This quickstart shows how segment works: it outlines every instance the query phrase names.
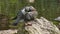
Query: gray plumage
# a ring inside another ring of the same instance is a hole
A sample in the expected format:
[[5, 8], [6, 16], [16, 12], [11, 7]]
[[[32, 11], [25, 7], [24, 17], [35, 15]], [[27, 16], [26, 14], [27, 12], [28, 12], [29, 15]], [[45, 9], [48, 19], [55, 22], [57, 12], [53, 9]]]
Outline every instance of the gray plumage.
[[37, 16], [37, 14], [38, 16], [37, 11], [30, 11], [32, 12], [28, 12], [25, 16], [25, 20], [29, 21], [34, 20]]
[[18, 13], [15, 19], [16, 19], [13, 25], [17, 25], [19, 22], [20, 21], [22, 20], [27, 21], [34, 20], [35, 19], [37, 15], [37, 11], [31, 6], [27, 7], [26, 7], [19, 12]]

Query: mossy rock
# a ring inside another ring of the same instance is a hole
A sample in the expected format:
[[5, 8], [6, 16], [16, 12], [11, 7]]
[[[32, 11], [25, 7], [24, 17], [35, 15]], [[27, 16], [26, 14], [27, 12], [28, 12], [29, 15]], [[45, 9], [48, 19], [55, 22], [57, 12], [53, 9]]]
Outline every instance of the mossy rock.
[[9, 28], [9, 21], [8, 16], [1, 14], [0, 15], [0, 30], [10, 29]]

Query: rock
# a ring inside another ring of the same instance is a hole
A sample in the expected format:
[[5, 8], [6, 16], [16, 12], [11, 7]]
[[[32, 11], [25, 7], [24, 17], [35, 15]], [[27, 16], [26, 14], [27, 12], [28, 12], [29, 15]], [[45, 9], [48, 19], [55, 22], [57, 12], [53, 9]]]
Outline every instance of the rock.
[[58, 23], [57, 27], [59, 28], [60, 31], [60, 16], [54, 19], [54, 20], [58, 22]]
[[34, 21], [27, 22], [32, 24], [32, 26], [25, 26], [25, 30], [28, 31], [29, 34], [60, 34], [60, 32], [58, 28], [50, 21], [49, 21], [46, 19], [42, 17], [39, 19], [34, 20], [36, 21]]
[[34, 3], [35, 0], [27, 0], [27, 2], [32, 3]]
[[8, 29], [10, 30], [2, 30], [1, 29], [0, 34], [12, 34], [17, 33], [18, 30], [14, 30]]
[[60, 16], [56, 18], [53, 20], [60, 21]]
[[8, 28], [10, 28], [9, 25], [9, 17], [7, 15], [1, 14], [0, 15], [0, 30], [10, 29]]

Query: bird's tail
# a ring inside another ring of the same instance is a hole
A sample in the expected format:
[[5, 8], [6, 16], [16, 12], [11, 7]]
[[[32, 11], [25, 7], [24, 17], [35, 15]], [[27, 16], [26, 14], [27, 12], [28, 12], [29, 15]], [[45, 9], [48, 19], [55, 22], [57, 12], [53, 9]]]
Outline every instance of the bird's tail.
[[13, 24], [15, 26], [17, 26], [18, 22], [19, 24], [20, 18], [17, 18]]

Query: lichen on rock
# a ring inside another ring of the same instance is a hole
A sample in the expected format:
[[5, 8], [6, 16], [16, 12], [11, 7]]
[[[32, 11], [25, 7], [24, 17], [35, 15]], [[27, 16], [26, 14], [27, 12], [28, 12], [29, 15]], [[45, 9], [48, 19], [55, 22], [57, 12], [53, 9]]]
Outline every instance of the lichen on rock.
[[32, 26], [25, 26], [25, 30], [28, 31], [29, 34], [60, 34], [60, 32], [58, 28], [50, 21], [49, 21], [46, 19], [42, 17], [39, 19], [35, 19], [35, 21], [34, 21], [27, 22], [32, 24]]

